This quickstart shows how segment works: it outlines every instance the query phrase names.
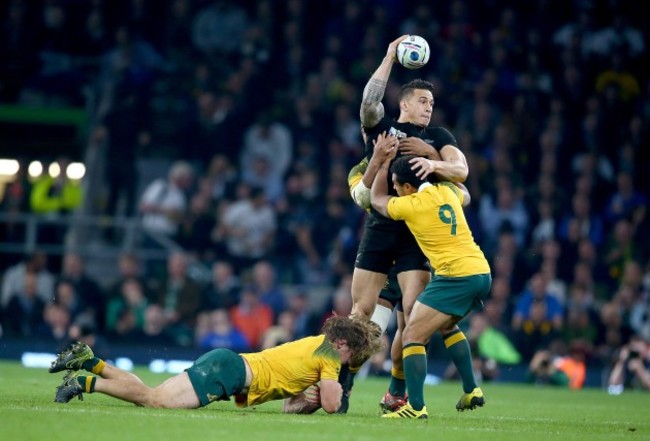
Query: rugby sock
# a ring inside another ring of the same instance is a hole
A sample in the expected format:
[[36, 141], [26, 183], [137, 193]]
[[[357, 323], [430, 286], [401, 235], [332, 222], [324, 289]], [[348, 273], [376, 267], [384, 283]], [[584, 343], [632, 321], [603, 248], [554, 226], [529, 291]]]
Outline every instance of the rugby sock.
[[427, 365], [426, 350], [424, 344], [414, 343], [409, 343], [404, 346], [403, 351], [403, 361], [405, 378], [409, 397], [409, 402], [414, 409], [418, 411], [424, 407], [424, 403], [423, 392], [425, 379], [427, 371]]
[[337, 413], [347, 413], [349, 406], [349, 396], [354, 383], [354, 377], [358, 371], [359, 371], [360, 367], [352, 367], [348, 364], [343, 364], [340, 370], [338, 380], [339, 384], [342, 386], [343, 394], [341, 401], [341, 405], [337, 411]]
[[465, 335], [460, 329], [457, 329], [444, 336], [444, 343], [450, 356], [460, 375], [463, 386], [463, 390], [466, 394], [472, 392], [477, 386], [474, 374], [471, 350]]
[[379, 326], [382, 334], [386, 331], [392, 314], [392, 309], [382, 305], [377, 304], [370, 320]]
[[349, 371], [348, 388], [348, 392], [349, 390], [350, 392], [354, 385], [354, 378], [359, 371], [361, 367], [361, 366], [356, 367], [350, 366]]
[[77, 380], [82, 387], [84, 387], [84, 392], [89, 393], [93, 393], [94, 391], [96, 380], [97, 378], [94, 376], [79, 376], [78, 375]]
[[406, 392], [406, 384], [404, 372], [403, 370], [397, 370], [394, 366], [391, 370], [391, 381], [389, 387], [389, 393], [394, 396], [404, 397]]
[[87, 371], [91, 372], [97, 375], [101, 375], [102, 372], [106, 364], [106, 362], [98, 357], [94, 357], [93, 359], [87, 360], [82, 363], [82, 368]]

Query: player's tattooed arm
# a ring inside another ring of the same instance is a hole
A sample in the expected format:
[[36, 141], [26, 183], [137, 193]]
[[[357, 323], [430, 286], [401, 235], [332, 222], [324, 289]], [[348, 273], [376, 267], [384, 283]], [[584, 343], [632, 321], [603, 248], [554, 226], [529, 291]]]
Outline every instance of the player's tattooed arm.
[[403, 35], [398, 38], [389, 44], [386, 54], [378, 68], [373, 74], [364, 89], [360, 114], [362, 125], [367, 128], [373, 127], [384, 117], [384, 108], [381, 102], [383, 98], [389, 76], [391, 72], [392, 66], [397, 60], [396, 54], [398, 45], [402, 40], [406, 39], [409, 35]]
[[365, 86], [363, 93], [360, 116], [363, 127], [373, 127], [384, 117], [384, 107], [381, 101], [383, 98], [387, 83], [387, 80], [378, 79], [373, 76]]

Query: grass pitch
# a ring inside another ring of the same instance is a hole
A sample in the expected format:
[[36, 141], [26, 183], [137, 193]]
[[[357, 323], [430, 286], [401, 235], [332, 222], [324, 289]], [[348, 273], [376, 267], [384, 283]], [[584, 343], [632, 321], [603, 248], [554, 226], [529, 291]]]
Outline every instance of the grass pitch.
[[[348, 415], [327, 415], [322, 410], [312, 415], [283, 415], [280, 402], [271, 402], [253, 409], [240, 410], [231, 402], [218, 402], [199, 410], [165, 410], [137, 408], [130, 404], [98, 394], [86, 394], [83, 402], [76, 399], [67, 404], [53, 403], [55, 389], [64, 374], [50, 374], [44, 369], [29, 369], [12, 362], [0, 362], [0, 440], [13, 441], [73, 441], [226, 440], [244, 441], [259, 440], [341, 441], [346, 440], [390, 441], [445, 440], [479, 441], [496, 440], [500, 441], [569, 440], [650, 440], [650, 394], [641, 392], [626, 392], [619, 396], [609, 396], [605, 391], [592, 389], [577, 392], [553, 388], [522, 385], [490, 384], [483, 385], [487, 403], [485, 407], [471, 412], [457, 413], [454, 406], [461, 392], [458, 382], [426, 387], [425, 394], [429, 416], [428, 421], [408, 420], [387, 420], [379, 418], [378, 401], [386, 390], [387, 379], [370, 379], [356, 383]], [[136, 369], [148, 385], [157, 385], [169, 376]]]

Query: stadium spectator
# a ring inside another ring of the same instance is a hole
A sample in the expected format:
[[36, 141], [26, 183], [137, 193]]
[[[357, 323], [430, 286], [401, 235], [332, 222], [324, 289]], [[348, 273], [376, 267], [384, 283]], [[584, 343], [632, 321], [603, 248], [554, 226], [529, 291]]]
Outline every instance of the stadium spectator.
[[609, 277], [610, 286], [615, 288], [622, 278], [625, 266], [630, 260], [642, 260], [641, 252], [642, 253], [640, 245], [634, 241], [632, 222], [626, 219], [621, 219], [614, 224], [611, 236], [603, 249], [604, 256], [603, 261], [606, 266]]
[[235, 195], [235, 190], [237, 182], [237, 169], [228, 157], [223, 154], [215, 154], [211, 159], [208, 167], [204, 176], [211, 190], [210, 194], [211, 198], [211, 205], [217, 206], [223, 200], [233, 200]]
[[282, 312], [277, 319], [277, 324], [267, 329], [261, 340], [261, 348], [266, 349], [280, 345], [297, 339], [296, 328], [296, 317], [292, 310], [288, 310]]
[[67, 307], [56, 302], [46, 304], [43, 316], [44, 323], [39, 332], [39, 336], [45, 339], [54, 341], [62, 344], [67, 342], [71, 321], [71, 316]]
[[352, 311], [352, 300], [350, 294], [350, 286], [346, 286], [345, 284], [341, 284], [332, 294], [331, 300], [320, 317], [320, 324], [324, 323], [329, 317], [340, 315], [350, 315]]
[[190, 164], [178, 160], [171, 165], [167, 179], [159, 178], [150, 183], [145, 189], [140, 201], [139, 211], [143, 216], [142, 224], [149, 233], [171, 238], [176, 236], [181, 218], [188, 206], [186, 192], [192, 183], [194, 175], [194, 171]]
[[204, 191], [198, 192], [191, 196], [185, 215], [180, 219], [178, 232], [176, 238], [177, 243], [194, 254], [199, 261], [208, 261], [212, 258], [213, 254], [212, 244], [205, 238], [209, 237], [216, 223], [216, 217], [210, 203], [210, 194]]
[[106, 310], [106, 332], [117, 340], [121, 340], [127, 342], [131, 333], [144, 327], [145, 318], [145, 314], [148, 303], [143, 287], [138, 279], [133, 278], [123, 280], [119, 297], [112, 298], [108, 303]]
[[[277, 181], [282, 182], [286, 173], [289, 169], [291, 163], [293, 152], [293, 141], [291, 133], [285, 125], [277, 121], [274, 121], [271, 115], [267, 113], [263, 113], [258, 118], [256, 122], [246, 132], [244, 136], [244, 143], [240, 158], [240, 168], [244, 174], [249, 170], [256, 160], [265, 160], [269, 169], [268, 174], [269, 181], [275, 182]], [[272, 194], [274, 200], [280, 195]]]
[[262, 336], [273, 324], [273, 312], [271, 308], [261, 302], [259, 293], [252, 286], [247, 286], [242, 289], [239, 303], [230, 310], [234, 326], [244, 334], [250, 348], [255, 349], [260, 348]]
[[53, 299], [55, 279], [53, 275], [48, 269], [47, 264], [48, 256], [42, 251], [38, 250], [33, 253], [25, 257], [24, 260], [6, 269], [3, 275], [2, 286], [2, 292], [0, 304], [0, 308], [6, 307], [14, 293], [22, 291], [26, 280], [25, 277], [27, 273], [35, 274], [37, 287], [36, 291], [44, 303], [50, 302]]
[[548, 292], [546, 280], [541, 273], [536, 273], [530, 279], [528, 288], [521, 294], [516, 304], [512, 319], [512, 329], [515, 334], [516, 348], [526, 357], [531, 357], [535, 351], [542, 347], [546, 347], [555, 339], [562, 328], [564, 311], [559, 301]]
[[228, 309], [239, 303], [241, 285], [239, 277], [234, 274], [234, 270], [231, 264], [226, 261], [216, 261], [212, 264], [211, 271], [211, 278], [202, 296], [203, 301], [202, 310], [211, 310], [223, 308]]
[[118, 276], [115, 281], [110, 284], [107, 290], [107, 298], [109, 301], [122, 296], [122, 288], [125, 283], [136, 279], [146, 294], [147, 294], [147, 285], [143, 273], [143, 269], [139, 257], [132, 253], [127, 252], [120, 255], [117, 262]]
[[621, 347], [618, 353], [618, 357], [609, 377], [608, 384], [608, 391], [612, 394], [618, 394], [622, 392], [625, 387], [632, 388], [637, 388], [645, 390], [650, 390], [650, 346], [647, 341], [637, 337], [633, 337], [628, 344]]
[[164, 311], [166, 331], [173, 335], [177, 344], [187, 346], [191, 345], [193, 340], [193, 331], [196, 320], [196, 316], [201, 306], [201, 287], [189, 277], [188, 272], [189, 257], [184, 252], [174, 252], [169, 255], [167, 262], [167, 273], [163, 283], [154, 292], [154, 303], [160, 305]]
[[[288, 305], [287, 310], [293, 314], [294, 318], [293, 333], [297, 339], [314, 334], [322, 324], [319, 315], [314, 313], [311, 308], [310, 301], [310, 294], [303, 288], [299, 288], [298, 291], [288, 296]], [[340, 315], [349, 315], [349, 311], [348, 313]]]
[[502, 186], [498, 188], [495, 198], [490, 195], [485, 195], [481, 198], [480, 205], [480, 218], [483, 231], [487, 237], [493, 238], [498, 237], [499, 231], [507, 225], [511, 228], [514, 233], [518, 245], [522, 246], [528, 232], [529, 222], [529, 218], [520, 195], [511, 183], [504, 182]]
[[178, 346], [176, 335], [173, 334], [171, 329], [167, 325], [167, 318], [164, 310], [159, 304], [151, 304], [145, 309], [144, 324], [141, 329], [135, 328], [131, 331], [128, 340], [131, 344], [153, 347], [170, 347]]
[[511, 365], [517, 364], [523, 359], [507, 335], [491, 326], [487, 318], [484, 314], [480, 313], [472, 315], [467, 333], [467, 337], [470, 342], [476, 345], [476, 354], [483, 358], [486, 363], [491, 360], [493, 363]]
[[224, 240], [229, 259], [238, 273], [254, 264], [254, 263], [267, 257], [272, 249], [276, 226], [276, 215], [273, 209], [267, 201], [264, 189], [255, 187], [250, 189], [249, 194], [244, 193], [242, 197], [225, 208], [218, 221], [215, 235], [217, 240]]
[[7, 305], [2, 310], [2, 316], [3, 332], [5, 336], [16, 338], [34, 338], [43, 324], [43, 316], [45, 304], [38, 293], [38, 288], [36, 275], [31, 272], [26, 272], [24, 276], [24, 281], [22, 290], [13, 292]]
[[71, 322], [81, 316], [88, 317], [90, 321], [95, 319], [94, 310], [92, 306], [83, 301], [79, 293], [72, 282], [63, 278], [57, 282], [53, 299], [53, 302], [65, 309], [69, 316]]
[[545, 385], [562, 386], [574, 389], [581, 389], [584, 385], [586, 374], [586, 369], [584, 353], [580, 346], [574, 345], [570, 350], [569, 354], [565, 355], [556, 354], [556, 351], [544, 349], [537, 351], [530, 362], [527, 374], [528, 381], [533, 383]]
[[234, 327], [227, 309], [216, 309], [216, 310], [199, 315], [198, 321], [206, 321], [205, 327], [206, 329], [198, 333], [197, 338], [198, 347], [205, 349], [226, 348], [235, 351], [246, 352], [250, 350], [250, 346], [244, 334]]
[[287, 303], [284, 292], [277, 282], [277, 277], [276, 272], [271, 262], [263, 260], [255, 264], [252, 268], [250, 286], [259, 294], [259, 298], [262, 303], [269, 306], [272, 309], [274, 316], [275, 321], [279, 316], [287, 307]]
[[90, 315], [95, 325], [101, 333], [104, 329], [104, 323], [106, 315], [106, 306], [107, 300], [104, 291], [94, 277], [87, 272], [85, 263], [80, 255], [73, 253], [66, 253], [63, 258], [63, 266], [60, 275], [59, 282], [65, 282], [70, 284], [78, 297], [80, 305], [82, 305], [82, 311]]
[[611, 197], [606, 207], [605, 217], [610, 225], [621, 219], [630, 219], [635, 227], [641, 224], [646, 214], [647, 206], [647, 201], [644, 195], [635, 189], [632, 175], [625, 171], [618, 172], [616, 190]]

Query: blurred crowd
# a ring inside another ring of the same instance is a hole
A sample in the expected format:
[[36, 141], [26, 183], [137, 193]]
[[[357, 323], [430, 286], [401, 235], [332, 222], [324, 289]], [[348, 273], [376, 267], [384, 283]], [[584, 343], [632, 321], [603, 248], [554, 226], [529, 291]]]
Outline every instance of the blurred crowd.
[[[65, 337], [73, 324], [77, 333], [90, 329], [114, 341], [257, 349], [315, 332], [329, 313], [346, 314], [350, 307], [349, 281], [365, 215], [348, 196], [347, 172], [363, 155], [358, 113], [362, 90], [393, 38], [408, 33], [424, 36], [433, 53], [427, 66], [414, 72], [395, 65], [383, 100], [388, 115], [398, 115], [397, 96], [401, 83], [419, 77], [432, 81], [437, 89], [432, 124], [449, 128], [468, 160], [470, 173], [467, 184], [473, 199], [465, 214], [492, 267], [494, 282], [486, 310], [465, 324], [489, 377], [496, 363], [531, 362], [531, 371], [570, 356], [585, 365], [610, 366], [630, 352], [627, 345], [638, 338], [646, 366], [650, 358], [650, 223], [648, 213], [650, 158], [647, 147], [650, 123], [650, 97], [645, 26], [648, 16], [641, 2], [584, 0], [535, 2], [460, 0], [445, 2], [345, 0], [320, 1], [96, 0], [9, 0], [1, 10], [0, 101], [39, 106], [82, 105], [85, 90], [100, 90], [90, 144], [105, 147], [105, 196], [95, 210], [106, 215], [141, 216], [144, 227], [179, 243], [185, 251], [170, 254], [166, 267], [154, 274], [132, 254], [124, 255], [118, 264], [121, 276], [110, 288], [93, 282], [83, 270], [83, 258], [72, 253], [63, 257], [60, 274], [50, 274], [40, 252], [5, 270], [2, 293], [2, 337]], [[167, 174], [151, 182], [138, 195], [136, 160], [159, 155], [174, 161]], [[29, 210], [24, 191], [9, 191], [1, 207]], [[188, 273], [189, 262], [199, 262], [211, 269], [211, 281], [195, 281]], [[315, 311], [310, 300], [314, 286], [327, 288]]]

